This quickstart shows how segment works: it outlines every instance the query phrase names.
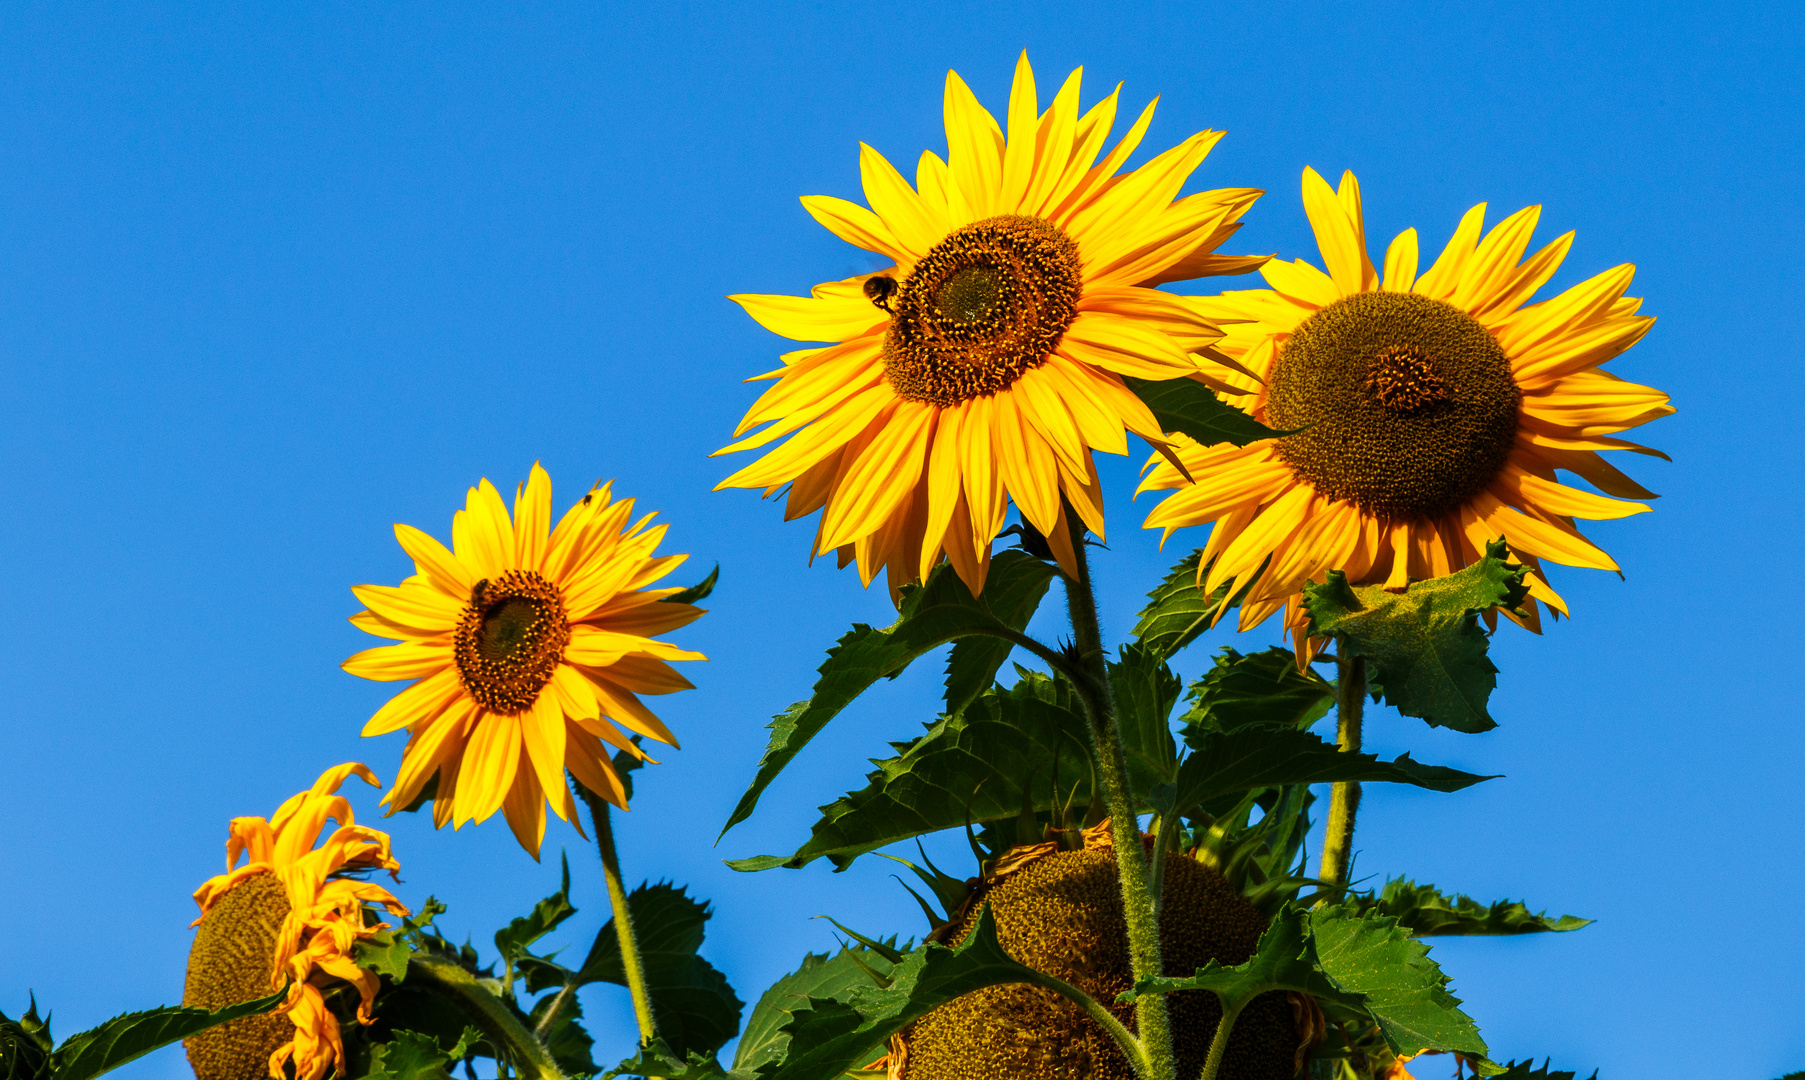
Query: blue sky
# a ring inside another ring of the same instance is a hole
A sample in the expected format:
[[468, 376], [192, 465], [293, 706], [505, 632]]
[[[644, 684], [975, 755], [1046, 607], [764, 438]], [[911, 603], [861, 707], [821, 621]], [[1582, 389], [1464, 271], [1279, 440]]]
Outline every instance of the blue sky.
[[[356, 735], [392, 688], [351, 678], [336, 665], [365, 644], [348, 586], [407, 574], [392, 522], [444, 535], [465, 488], [486, 475], [506, 490], [543, 460], [565, 505], [599, 475], [672, 522], [668, 548], [723, 567], [711, 614], [676, 637], [714, 657], [662, 711], [686, 746], [641, 778], [635, 811], [618, 826], [629, 876], [684, 882], [717, 905], [706, 952], [747, 999], [833, 938], [820, 913], [884, 934], [925, 928], [882, 860], [738, 876], [718, 860], [794, 848], [815, 813], [933, 714], [935, 663], [877, 689], [818, 739], [718, 849], [711, 841], [752, 773], [770, 714], [805, 694], [822, 651], [851, 621], [887, 622], [888, 598], [805, 554], [813, 530], [746, 493], [709, 490], [733, 466], [712, 459], [784, 345], [722, 298], [732, 292], [793, 292], [873, 265], [806, 217], [797, 195], [857, 197], [858, 140], [902, 163], [943, 144], [939, 93], [949, 67], [1000, 113], [1015, 56], [1026, 47], [1044, 86], [1085, 65], [1088, 103], [1122, 80], [1126, 102], [1164, 96], [1143, 156], [1207, 126], [1229, 130], [1193, 183], [1267, 188], [1233, 249], [1317, 258], [1296, 194], [1302, 167], [1359, 173], [1374, 249], [1411, 225], [1437, 251], [1466, 207], [1544, 205], [1541, 238], [1579, 231], [1556, 289], [1628, 260], [1657, 328], [1613, 367], [1671, 393], [1680, 413], [1641, 432], [1675, 459], [1624, 465], [1662, 497], [1654, 513], [1590, 528], [1626, 572], [1554, 571], [1576, 617], [1540, 637], [1500, 631], [1496, 732], [1463, 737], [1384, 713], [1367, 723], [1373, 748], [1506, 777], [1454, 796], [1376, 789], [1363, 805], [1357, 869], [1598, 919], [1572, 936], [1446, 941], [1435, 949], [1499, 1058], [1552, 1055], [1557, 1066], [1616, 1077], [1770, 1077], [1805, 1066], [1800, 930], [1789, 900], [1804, 890], [1797, 647], [1790, 639], [1800, 486], [1801, 12], [1781, 5], [1396, 5], [1039, 4], [714, 6], [7, 4], [0, 24], [0, 551], [14, 615], [0, 620], [0, 1008], [16, 1015], [33, 989], [65, 1035], [117, 1012], [178, 999], [197, 884], [217, 871], [229, 818], [268, 812], [330, 764], [357, 758], [392, 778], [404, 740]], [[452, 905], [443, 925], [479, 939], [555, 887], [558, 847], [571, 849], [579, 914], [564, 936], [582, 947], [607, 909], [588, 846], [554, 824], [544, 866], [522, 854], [500, 819], [455, 833], [405, 815], [390, 820], [410, 903], [435, 893]], [[1125, 633], [1144, 591], [1187, 547], [1160, 552], [1130, 498], [1138, 458], [1103, 462], [1112, 541], [1098, 568], [1106, 633]], [[603, 1057], [631, 1040], [625, 997], [596, 989], [588, 1009]], [[1193, 676], [1218, 646], [1265, 647], [1274, 629], [1237, 637], [1224, 627], [1182, 657]], [[130, 1080], [187, 1076], [179, 1050], [130, 1066]]]

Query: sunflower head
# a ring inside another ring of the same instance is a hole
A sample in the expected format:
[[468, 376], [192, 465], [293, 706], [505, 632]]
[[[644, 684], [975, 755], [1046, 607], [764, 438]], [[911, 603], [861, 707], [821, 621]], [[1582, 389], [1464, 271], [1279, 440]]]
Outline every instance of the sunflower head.
[[[1306, 169], [1302, 197], [1327, 268], [1273, 261], [1260, 269], [1271, 289], [1234, 291], [1202, 300], [1202, 311], [1225, 327], [1218, 378], [1240, 406], [1285, 435], [1244, 446], [1201, 447], [1179, 437], [1178, 457], [1190, 475], [1152, 459], [1142, 489], [1174, 489], [1146, 521], [1166, 530], [1214, 522], [1200, 565], [1200, 585], [1252, 582], [1240, 615], [1244, 630], [1283, 609], [1302, 664], [1323, 644], [1309, 641], [1300, 587], [1341, 568], [1351, 582], [1402, 590], [1412, 580], [1444, 576], [1475, 562], [1499, 536], [1529, 568], [1530, 602], [1510, 617], [1539, 630], [1539, 601], [1561, 614], [1567, 607], [1547, 582], [1541, 561], [1615, 570], [1615, 561], [1580, 534], [1573, 519], [1609, 519], [1646, 511], [1653, 495], [1599, 456], [1616, 449], [1665, 457], [1615, 434], [1672, 412], [1665, 395], [1599, 369], [1642, 337], [1653, 323], [1625, 293], [1634, 267], [1618, 266], [1539, 303], [1528, 302], [1557, 270], [1573, 239], [1570, 232], [1525, 258], [1540, 208], [1520, 210], [1481, 235], [1486, 206], [1469, 210], [1435, 264], [1419, 275], [1416, 231], [1408, 230], [1391, 242], [1381, 270], [1367, 256], [1359, 185], [1349, 172], [1337, 190]], [[1603, 495], [1561, 484], [1556, 470], [1573, 473]]]
[[[350, 955], [356, 944], [388, 926], [364, 918], [364, 904], [375, 904], [404, 916], [408, 910], [382, 887], [345, 875], [377, 868], [397, 873], [388, 835], [356, 824], [349, 802], [336, 792], [352, 774], [380, 787], [375, 775], [362, 764], [346, 763], [326, 771], [310, 789], [287, 800], [271, 818], [236, 818], [231, 823], [227, 845], [227, 872], [204, 883], [194, 895], [202, 911], [185, 978], [183, 1004], [215, 1009], [262, 997], [289, 982], [289, 997], [276, 1012], [231, 1021], [190, 1037], [184, 1044], [198, 1080], [285, 1080], [285, 1065], [293, 1063], [295, 1080], [319, 1080], [345, 1060], [337, 1019], [326, 1006], [321, 989], [343, 981], [359, 991], [358, 1021], [369, 1024], [377, 976], [356, 966]], [[322, 845], [315, 847], [327, 821], [339, 823]]]
[[[1114, 853], [1108, 846], [1061, 852], [1056, 844], [1043, 844], [1006, 853], [982, 888], [958, 934], [961, 941], [975, 923], [978, 905], [988, 904], [1002, 945], [1019, 962], [1072, 983], [1100, 1002], [1111, 1003], [1134, 983]], [[960, 998], [928, 1014], [909, 1031], [901, 1057], [905, 1080], [1005, 1080], [1016, 1077], [1075, 1076], [1129, 1080], [1135, 1073], [1106, 1031], [1067, 999], [1036, 987], [1013, 985], [988, 988]], [[1251, 957], [1267, 921], [1214, 871], [1183, 855], [1167, 859], [1161, 914], [1161, 953], [1170, 972], [1192, 972], [1212, 959], [1229, 966]], [[1243, 1011], [1231, 1035], [1222, 1075], [1262, 1080], [1290, 1080], [1298, 1067], [1299, 1027], [1284, 993], [1260, 996]], [[1221, 1011], [1213, 994], [1196, 990], [1169, 997], [1174, 1045], [1180, 1076], [1200, 1073]], [[1133, 1025], [1133, 1007], [1109, 1004], [1126, 1025]], [[1093, 828], [1085, 833], [1087, 844], [1106, 836]]]
[[351, 621], [365, 631], [401, 642], [364, 651], [344, 662], [345, 670], [369, 679], [415, 681], [381, 708], [363, 729], [366, 736], [408, 728], [410, 737], [394, 790], [385, 801], [393, 808], [412, 806], [432, 781], [436, 825], [484, 820], [501, 809], [522, 845], [537, 858], [546, 823], [545, 806], [577, 824], [566, 772], [591, 791], [624, 809], [627, 795], [607, 747], [650, 761], [626, 732], [674, 745], [674, 735], [640, 700], [640, 695], [669, 693], [692, 686], [666, 662], [705, 658], [655, 639], [700, 617], [704, 609], [670, 599], [681, 589], [651, 587], [687, 557], [654, 555], [666, 527], [633, 517], [633, 500], [612, 500], [608, 486], [591, 489], [552, 526], [552, 490], [548, 475], [537, 465], [516, 493], [512, 514], [487, 479], [469, 491], [465, 508], [453, 516], [451, 549], [415, 528], [397, 524], [396, 535], [417, 569], [398, 586], [359, 585], [352, 591], [368, 607]]
[[982, 591], [991, 548], [1013, 505], [1070, 572], [1076, 569], [1069, 528], [1077, 523], [1102, 537], [1104, 516], [1092, 452], [1126, 453], [1128, 431], [1165, 447], [1158, 423], [1122, 379], [1214, 378], [1199, 356], [1222, 335], [1191, 299], [1157, 291], [1162, 282], [1251, 270], [1264, 260], [1214, 255], [1260, 192], [1234, 188], [1176, 197], [1221, 133], [1199, 132], [1132, 172], [1121, 171], [1152, 121], [1150, 104], [1122, 139], [1105, 153], [1119, 94], [1080, 109], [1080, 71], [1070, 76], [1044, 111], [1025, 54], [1016, 69], [1005, 126], [984, 109], [954, 72], [944, 86], [948, 154], [923, 153], [912, 186], [877, 151], [862, 146], [861, 169], [867, 207], [828, 196], [806, 196], [804, 205], [824, 226], [890, 264], [874, 273], [817, 286], [810, 297], [744, 295], [732, 297], [767, 328], [797, 340], [835, 343], [788, 354], [724, 453], [785, 442], [719, 485], [788, 492], [788, 518], [821, 512], [814, 553], [837, 552], [842, 566], [856, 561], [867, 584], [885, 570], [894, 596], [946, 558], [973, 593]]

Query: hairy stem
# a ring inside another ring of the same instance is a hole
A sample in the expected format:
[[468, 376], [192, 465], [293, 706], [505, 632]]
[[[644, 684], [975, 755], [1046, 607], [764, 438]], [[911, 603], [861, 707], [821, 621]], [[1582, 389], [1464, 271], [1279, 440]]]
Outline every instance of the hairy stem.
[[656, 1036], [653, 1014], [642, 961], [632, 923], [611, 825], [610, 807], [607, 802], [572, 777], [572, 786], [584, 798], [590, 809], [624, 971], [630, 992], [642, 1044], [649, 1044]]
[[521, 1076], [533, 1080], [565, 1080], [543, 1044], [523, 1026], [503, 1001], [484, 986], [475, 975], [457, 963], [416, 953], [409, 961], [408, 975], [422, 977], [444, 991], [476, 1025], [517, 1067]]
[[1216, 1080], [1223, 1061], [1231, 1033], [1240, 1008], [1230, 1011], [1224, 1002], [1223, 1014], [1212, 1039], [1204, 1068], [1198, 1080]]
[[1077, 987], [1054, 976], [1036, 972], [1035, 984], [1058, 993], [1081, 1006], [1089, 1016], [1109, 1033], [1131, 1062], [1137, 1076], [1147, 1076], [1148, 1065], [1144, 1048], [1127, 1027], [1100, 1003]]
[[[1097, 756], [1098, 770], [1110, 816], [1135, 982], [1164, 975], [1160, 952], [1158, 919], [1149, 887], [1147, 863], [1134, 804], [1130, 793], [1127, 756], [1117, 721], [1085, 545], [1085, 530], [1075, 511], [1066, 509], [1077, 572], [1076, 579], [1068, 577], [1065, 588], [1081, 678], [1074, 681], [1086, 709]], [[1145, 995], [1136, 1001], [1136, 1023], [1145, 1061], [1147, 1080], [1176, 1080], [1166, 996]]]
[[[1344, 887], [1348, 881], [1356, 816], [1362, 789], [1358, 781], [1341, 781], [1333, 785], [1325, 839], [1318, 876], [1326, 889]], [[1365, 693], [1364, 657], [1349, 657], [1345, 642], [1339, 642], [1337, 649], [1337, 739], [1340, 752], [1355, 753], [1361, 749], [1362, 715]]]

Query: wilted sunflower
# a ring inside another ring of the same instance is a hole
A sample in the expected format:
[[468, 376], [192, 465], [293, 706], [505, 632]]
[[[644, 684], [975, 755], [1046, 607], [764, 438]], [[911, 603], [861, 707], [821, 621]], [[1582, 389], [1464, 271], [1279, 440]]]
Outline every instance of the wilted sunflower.
[[[327, 770], [310, 789], [286, 800], [271, 818], [241, 817], [232, 820], [227, 843], [227, 873], [208, 880], [193, 894], [202, 911], [187, 970], [183, 1004], [215, 1009], [266, 996], [290, 980], [288, 998], [278, 1011], [228, 1022], [184, 1040], [197, 1080], [261, 1080], [266, 1076], [284, 1078], [284, 1065], [293, 1060], [295, 1080], [318, 1080], [345, 1060], [338, 1024], [321, 991], [341, 981], [361, 994], [356, 1018], [367, 1025], [379, 979], [352, 961], [353, 946], [389, 924], [366, 925], [363, 904], [379, 904], [395, 915], [409, 911], [381, 886], [343, 876], [351, 872], [377, 869], [398, 872], [387, 833], [356, 825], [349, 801], [335, 793], [351, 774], [379, 787], [381, 781], [363, 764], [346, 763]], [[339, 825], [318, 850], [313, 847], [328, 819]], [[246, 865], [233, 868], [242, 854]]]
[[1415, 229], [1393, 240], [1381, 274], [1367, 257], [1358, 184], [1348, 172], [1335, 192], [1314, 170], [1304, 170], [1302, 198], [1329, 273], [1300, 260], [1260, 268], [1271, 289], [1229, 292], [1203, 301], [1202, 309], [1228, 332], [1220, 347], [1257, 378], [1223, 368], [1219, 375], [1242, 395], [1230, 399], [1275, 429], [1301, 432], [1244, 446], [1184, 444], [1178, 453], [1197, 483], [1156, 458], [1140, 490], [1176, 488], [1146, 519], [1150, 529], [1216, 523], [1202, 557], [1206, 588], [1259, 575], [1241, 608], [1241, 629], [1257, 625], [1281, 607], [1303, 660], [1308, 619], [1299, 602], [1301, 584], [1342, 568], [1350, 581], [1401, 589], [1411, 580], [1447, 575], [1481, 558], [1487, 541], [1501, 537], [1531, 570], [1523, 625], [1539, 631], [1538, 599], [1563, 615], [1567, 607], [1546, 581], [1540, 560], [1615, 571], [1617, 563], [1581, 535], [1571, 520], [1621, 518], [1650, 508], [1560, 485], [1554, 470], [1572, 471], [1608, 494], [1625, 498], [1655, 497], [1598, 455], [1608, 449], [1666, 456], [1611, 435], [1672, 412], [1665, 394], [1598, 369], [1646, 334], [1654, 319], [1636, 314], [1642, 301], [1624, 297], [1635, 267], [1621, 264], [1538, 304], [1523, 305], [1553, 275], [1571, 244], [1571, 231], [1522, 261], [1541, 208], [1521, 209], [1480, 237], [1486, 204], [1468, 210], [1438, 261], [1419, 277]]
[[552, 489], [547, 473], [537, 463], [515, 499], [513, 518], [488, 479], [468, 491], [466, 509], [453, 515], [453, 551], [419, 530], [397, 523], [395, 533], [419, 571], [396, 587], [363, 585], [352, 589], [367, 608], [350, 619], [362, 630], [403, 643], [363, 651], [344, 662], [346, 671], [374, 680], [419, 679], [381, 708], [362, 730], [368, 737], [408, 728], [411, 735], [396, 783], [385, 802], [394, 807], [410, 806], [436, 774], [434, 824], [483, 821], [501, 808], [520, 843], [537, 859], [548, 800], [559, 816], [576, 823], [575, 806], [563, 773], [624, 810], [627, 796], [603, 742], [643, 758], [644, 754], [614, 726], [675, 746], [675, 737], [636, 695], [669, 693], [693, 687], [665, 661], [706, 659], [652, 637], [688, 624], [705, 612], [690, 604], [665, 601], [682, 589], [648, 587], [683, 563], [687, 555], [653, 556], [667, 526], [648, 527], [652, 514], [630, 523], [634, 500], [611, 501], [609, 485], [590, 490], [551, 528]]
[[861, 143], [862, 184], [871, 209], [828, 196], [803, 197], [804, 208], [836, 235], [894, 262], [877, 272], [815, 286], [810, 297], [743, 295], [732, 297], [766, 328], [789, 338], [838, 344], [788, 353], [783, 367], [758, 378], [778, 380], [745, 415], [736, 434], [771, 423], [718, 454], [789, 440], [718, 485], [788, 491], [787, 519], [823, 510], [814, 552], [838, 549], [841, 565], [856, 560], [866, 585], [885, 567], [893, 590], [924, 575], [945, 555], [972, 592], [979, 592], [1011, 499], [1072, 571], [1062, 496], [1092, 532], [1104, 534], [1104, 511], [1091, 452], [1127, 453], [1126, 430], [1164, 447], [1160, 426], [1121, 376], [1160, 381], [1199, 374], [1195, 353], [1222, 337], [1193, 300], [1155, 290], [1162, 282], [1252, 270], [1263, 260], [1212, 255], [1260, 192], [1240, 188], [1173, 198], [1222, 133], [1199, 132], [1132, 172], [1117, 175], [1148, 129], [1154, 106], [1149, 104], [1125, 137], [1098, 162], [1116, 112], [1118, 91], [1080, 114], [1080, 71], [1074, 71], [1043, 114], [1025, 53], [1016, 68], [1005, 134], [954, 72], [944, 90], [949, 157], [922, 154], [913, 188], [879, 153]]

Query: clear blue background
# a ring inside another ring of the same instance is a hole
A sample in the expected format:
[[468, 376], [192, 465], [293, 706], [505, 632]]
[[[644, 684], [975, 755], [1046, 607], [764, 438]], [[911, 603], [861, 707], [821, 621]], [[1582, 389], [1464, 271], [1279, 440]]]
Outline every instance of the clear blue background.
[[[856, 140], [867, 139], [908, 171], [922, 148], [944, 149], [940, 90], [951, 66], [1001, 115], [1016, 53], [1028, 48], [1047, 96], [1070, 68], [1086, 65], [1088, 102], [1125, 80], [1125, 104], [1165, 95], [1142, 157], [1206, 126], [1230, 131], [1194, 184], [1268, 188], [1231, 249], [1317, 258], [1296, 194], [1301, 167], [1360, 174], [1374, 252], [1409, 225], [1437, 252], [1466, 207], [1545, 205], [1541, 238], [1580, 233], [1557, 287], [1629, 260], [1658, 327], [1614, 368], [1671, 392], [1680, 414], [1641, 432], [1676, 460], [1625, 463], [1662, 497], [1653, 514], [1592, 528], [1626, 573], [1555, 571], [1577, 617], [1541, 637], [1501, 631], [1495, 733], [1460, 737], [1387, 714], [1368, 724], [1376, 749], [1508, 776], [1457, 796], [1375, 789], [1363, 809], [1358, 868], [1598, 919], [1579, 934], [1439, 943], [1435, 950], [1500, 1059], [1533, 1055], [1607, 1077], [1770, 1077], [1805, 1065], [1801, 1000], [1799, 655], [1793, 616], [1799, 512], [1801, 9], [1783, 5], [1429, 5], [761, 4], [756, 7], [178, 4], [6, 4], [0, 15], [0, 556], [8, 602], [0, 636], [0, 1007], [16, 1016], [32, 988], [66, 1035], [117, 1012], [178, 999], [196, 885], [219, 869], [228, 818], [268, 812], [330, 764], [356, 757], [392, 778], [404, 738], [358, 739], [360, 725], [394, 688], [353, 679], [337, 663], [373, 641], [347, 624], [353, 582], [394, 582], [408, 571], [389, 526], [407, 521], [444, 537], [466, 487], [485, 475], [507, 490], [543, 459], [565, 504], [600, 475], [667, 516], [690, 581], [721, 562], [713, 613], [677, 638], [715, 657], [663, 711], [686, 745], [643, 778], [621, 841], [630, 876], [682, 881], [717, 904], [706, 952], [749, 1001], [808, 950], [834, 946], [824, 912], [871, 932], [919, 934], [924, 924], [881, 860], [743, 877], [718, 860], [794, 848], [814, 814], [934, 711], [936, 662], [867, 695], [772, 788], [756, 818], [710, 847], [762, 748], [768, 716], [805, 693], [823, 648], [853, 620], [887, 622], [887, 597], [805, 554], [813, 530], [744, 492], [709, 491], [735, 465], [712, 459], [784, 344], [721, 298], [731, 292], [793, 292], [873, 265], [806, 218], [797, 195], [858, 196]], [[559, 846], [571, 849], [579, 914], [562, 937], [581, 949], [607, 909], [589, 847], [555, 824], [543, 866], [521, 853], [500, 819], [455, 833], [405, 815], [390, 821], [410, 903], [434, 892], [453, 906], [443, 925], [478, 939], [555, 887]], [[1129, 498], [1138, 458], [1106, 463], [1112, 549], [1100, 559], [1107, 631], [1126, 632], [1142, 593], [1185, 548], [1159, 552]], [[629, 1049], [625, 995], [598, 987], [587, 1000], [604, 1062]], [[1221, 630], [1183, 657], [1194, 675], [1218, 644], [1264, 647], [1277, 633]], [[130, 1067], [130, 1080], [188, 1075], [174, 1049]]]

